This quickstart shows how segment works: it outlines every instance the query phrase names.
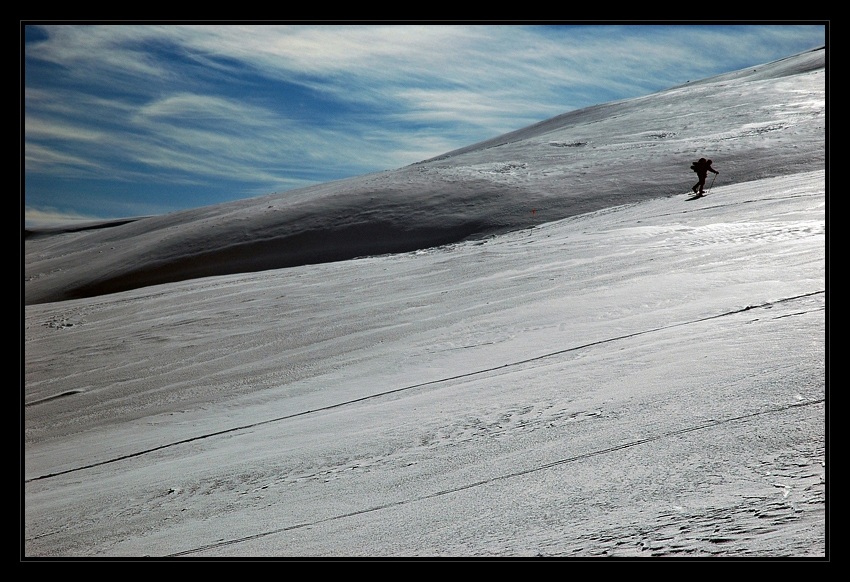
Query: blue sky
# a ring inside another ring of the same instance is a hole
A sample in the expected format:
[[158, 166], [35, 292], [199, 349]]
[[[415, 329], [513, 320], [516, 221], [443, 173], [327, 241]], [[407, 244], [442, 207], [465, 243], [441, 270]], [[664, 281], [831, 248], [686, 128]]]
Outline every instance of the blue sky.
[[824, 23], [760, 25], [588, 25], [418, 25], [102, 24], [104, 25], [22, 23], [24, 205], [27, 225], [47, 225], [81, 219], [109, 219], [158, 214], [289, 190], [372, 172], [395, 169], [583, 107], [650, 94], [685, 82], [772, 61], [828, 43]]

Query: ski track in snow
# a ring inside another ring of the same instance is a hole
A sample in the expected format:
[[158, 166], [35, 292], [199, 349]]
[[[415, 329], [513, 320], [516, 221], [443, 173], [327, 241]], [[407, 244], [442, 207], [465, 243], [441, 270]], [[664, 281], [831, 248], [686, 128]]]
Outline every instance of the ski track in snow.
[[[652, 516], [635, 523], [623, 523], [609, 529], [576, 537], [573, 548], [558, 548], [550, 554], [543, 543], [534, 555], [541, 557], [599, 556], [634, 557], [654, 557], [759, 556], [764, 554], [752, 551], [752, 539], [761, 536], [769, 536], [784, 527], [798, 523], [801, 528], [817, 527], [808, 520], [803, 522], [801, 514], [806, 511], [819, 512], [825, 503], [824, 448], [820, 447], [810, 451], [779, 455], [762, 461], [758, 469], [772, 486], [781, 492], [781, 497], [766, 495], [745, 496], [743, 500], [729, 506], [691, 513], [680, 507], [672, 507], [670, 513]], [[558, 461], [519, 472], [507, 474], [420, 497], [384, 504], [330, 517], [313, 522], [300, 523], [239, 538], [226, 540], [170, 554], [166, 557], [189, 556], [274, 535], [403, 505], [415, 503], [566, 464], [583, 459], [678, 436], [685, 433], [713, 428], [728, 423], [745, 422], [757, 414], [751, 414], [648, 438]], [[816, 556], [822, 554], [807, 545], [787, 548], [789, 555]], [[501, 547], [497, 552], [482, 552], [477, 557], [524, 554], [516, 548]], [[795, 407], [823, 404], [821, 400], [816, 402], [807, 402], [761, 412], [756, 415], [780, 413]], [[338, 471], [357, 469], [353, 467], [337, 467]]]
[[[718, 79], [592, 110], [507, 136], [480, 147], [347, 183], [315, 207], [347, 192], [409, 192], [435, 184], [429, 203], [455, 201], [452, 211], [489, 213], [499, 223], [529, 226], [486, 239], [321, 265], [182, 281], [107, 296], [27, 306], [24, 326], [27, 465], [25, 543], [31, 557], [159, 556], [192, 558], [261, 556], [680, 557], [822, 557], [828, 553], [826, 507], [825, 286], [822, 245], [825, 239], [824, 74], [818, 70], [797, 76], [723, 86]], [[708, 196], [688, 203], [669, 164], [685, 168], [697, 153], [694, 136], [720, 160], [722, 175]], [[152, 220], [176, 250], [183, 235], [258, 217], [249, 200], [214, 219], [195, 212], [189, 229]], [[32, 289], [65, 277], [52, 268], [76, 263], [46, 236], [33, 247]], [[114, 232], [100, 232], [96, 249], [74, 233], [54, 241], [75, 241], [100, 267], [138, 256]], [[550, 221], [546, 204], [556, 202], [596, 211]], [[141, 224], [122, 232], [150, 233]], [[696, 115], [694, 101], [713, 114]]]
[[[58, 472], [26, 479], [25, 483], [49, 478], [116, 462], [176, 446], [245, 430], [267, 424], [281, 422], [305, 415], [312, 414], [375, 399], [381, 398], [401, 392], [423, 388], [427, 386], [451, 382], [485, 374], [494, 374], [506, 369], [522, 366], [567, 353], [671, 328], [699, 323], [756, 309], [773, 307], [774, 303], [759, 306], [750, 306], [737, 310], [688, 322], [673, 324], [654, 329], [641, 331], [618, 337], [610, 338], [579, 346], [572, 347], [513, 362], [506, 363], [492, 368], [472, 371], [450, 377], [431, 380], [370, 395], [350, 401], [342, 402], [273, 419], [263, 421], [206, 434], [107, 460]], [[816, 295], [824, 294], [823, 290], [801, 296], [783, 299], [775, 303], [782, 303], [804, 299]], [[80, 391], [70, 391], [52, 397], [29, 403], [28, 406], [74, 394]], [[794, 315], [809, 313], [810, 309], [798, 312]], [[823, 307], [815, 307], [814, 311], [821, 311]]]
[[[472, 550], [464, 547], [457, 552], [485, 557], [500, 555], [579, 556], [746, 556], [753, 552], [753, 540], [777, 536], [779, 540], [787, 538], [788, 527], [817, 528], [811, 521], [824, 506], [823, 445], [788, 458], [788, 452], [762, 460], [752, 470], [767, 480], [775, 495], [758, 492], [720, 507], [714, 506], [704, 511], [677, 507], [635, 523], [628, 520], [593, 532], [563, 532], [573, 546], [565, 549], [562, 543], [542, 538], [533, 548], [505, 546], [506, 540], [498, 540], [498, 548], [488, 552], [486, 543]], [[714, 419], [677, 430], [643, 436], [615, 446], [576, 455], [417, 496], [405, 498], [259, 532], [170, 553], [170, 557], [211, 555], [257, 541], [379, 512], [450, 496], [504, 481], [641, 446], [683, 438], [732, 425], [745, 425], [753, 419], [786, 413], [799, 408], [822, 407], [823, 398], [770, 407], [734, 417]], [[591, 422], [606, 415], [600, 410], [571, 411], [545, 410], [528, 405], [509, 409], [497, 406], [491, 419], [479, 416], [447, 433], [448, 426], [419, 443], [419, 447], [456, 446], [468, 440], [475, 446], [506, 436], [541, 430], [557, 425]], [[185, 506], [192, 496], [220, 493], [235, 487], [251, 498], [278, 489], [325, 483], [357, 473], [388, 469], [406, 462], [397, 453], [387, 456], [357, 457], [312, 470], [274, 471], [275, 476], [267, 475], [241, 482], [209, 484], [201, 489], [172, 488], [164, 497], [152, 498], [151, 502], [163, 503], [172, 498]], [[443, 384], [456, 384], [477, 376], [490, 377], [519, 368], [543, 364], [561, 355], [623, 340], [620, 336], [495, 367], [426, 382], [318, 409], [165, 445], [157, 449], [195, 442], [344, 407], [349, 407]], [[689, 326], [712, 320], [775, 308], [774, 304], [746, 307], [731, 312], [628, 335], [632, 337], [674, 327]], [[822, 291], [777, 301], [776, 305], [810, 304], [808, 309], [798, 309], [794, 315], [822, 311], [822, 305], [809, 301], [823, 295]], [[115, 462], [155, 451], [150, 450], [108, 461]], [[800, 547], [794, 555], [807, 555], [812, 548]], [[52, 534], [43, 533], [32, 539], [41, 539]]]

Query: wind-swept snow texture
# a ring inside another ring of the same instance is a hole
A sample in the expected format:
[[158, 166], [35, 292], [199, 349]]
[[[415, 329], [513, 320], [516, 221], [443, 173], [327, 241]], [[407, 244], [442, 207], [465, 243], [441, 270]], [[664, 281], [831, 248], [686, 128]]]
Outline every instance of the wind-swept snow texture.
[[[214, 224], [231, 233], [232, 261], [259, 231], [271, 240], [276, 217], [292, 227], [296, 211], [332, 248], [338, 220], [349, 227], [385, 218], [399, 230], [439, 232], [437, 216], [501, 233], [408, 252], [187, 280], [67, 301], [33, 302], [24, 309], [24, 558], [483, 557], [827, 558], [826, 231], [825, 121], [823, 51], [814, 52], [634, 100], [573, 113], [510, 136], [404, 169], [273, 197], [141, 220], [111, 228], [26, 239], [28, 261], [41, 258], [41, 298], [63, 296], [56, 281], [116, 281], [150, 257], [197, 258]], [[721, 173], [708, 197], [686, 203], [693, 158], [710, 156]], [[335, 208], [333, 221], [318, 211]]]
[[694, 180], [688, 166], [696, 157], [712, 157], [720, 171], [719, 186], [822, 168], [825, 162], [824, 129], [825, 50], [821, 49], [647, 96], [574, 111], [518, 131], [397, 170], [358, 177], [299, 190], [137, 220], [126, 224], [108, 223], [109, 228], [38, 237], [30, 232], [26, 245], [25, 302], [31, 304], [90, 296], [193, 278], [343, 260], [361, 256], [410, 251], [506, 232], [615, 205], [687, 192]]

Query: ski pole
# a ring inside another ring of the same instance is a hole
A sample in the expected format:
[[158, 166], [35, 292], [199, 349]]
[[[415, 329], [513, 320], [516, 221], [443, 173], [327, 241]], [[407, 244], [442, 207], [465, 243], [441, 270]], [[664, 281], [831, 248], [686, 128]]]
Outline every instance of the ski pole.
[[714, 174], [712, 180], [711, 184], [710, 184], [708, 189], [705, 194], [709, 193], [713, 185], [714, 181], [716, 178], [717, 174]]

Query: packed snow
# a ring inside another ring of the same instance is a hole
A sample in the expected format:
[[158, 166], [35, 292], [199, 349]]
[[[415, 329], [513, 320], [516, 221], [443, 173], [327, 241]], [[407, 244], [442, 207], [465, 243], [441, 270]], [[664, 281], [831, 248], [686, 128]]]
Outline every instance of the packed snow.
[[[589, 108], [398, 170], [213, 207], [74, 229], [28, 233], [25, 239], [22, 552], [23, 558], [574, 558], [828, 558], [826, 166], [825, 50], [817, 50], [643, 97]], [[711, 157], [719, 172], [706, 197], [688, 200], [696, 176], [687, 168], [698, 157]]]

